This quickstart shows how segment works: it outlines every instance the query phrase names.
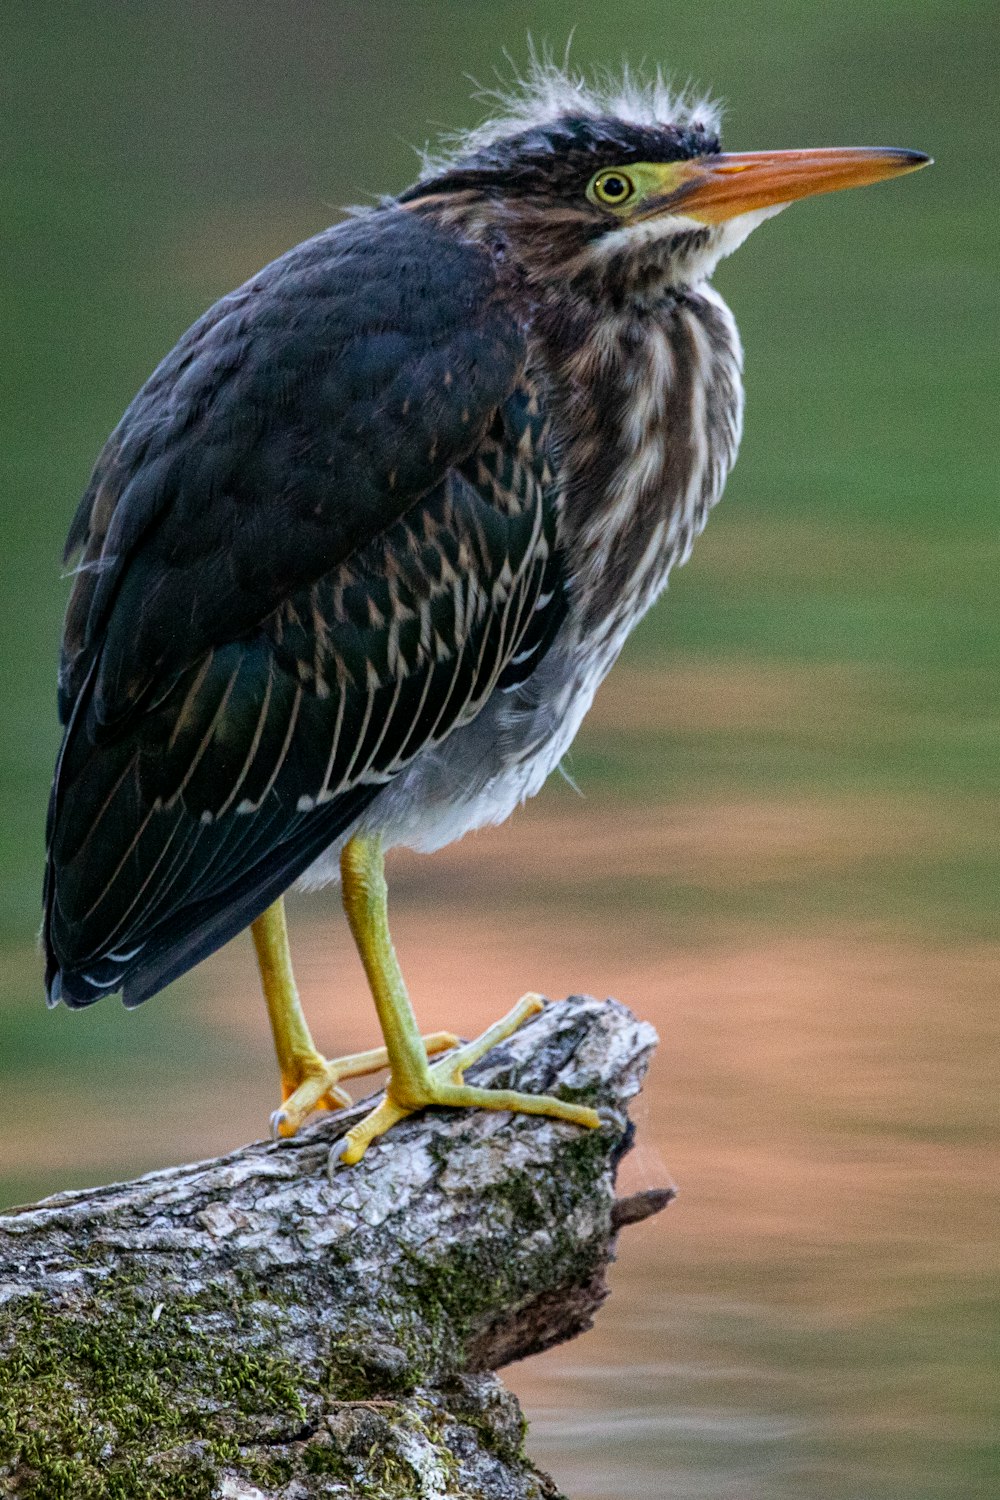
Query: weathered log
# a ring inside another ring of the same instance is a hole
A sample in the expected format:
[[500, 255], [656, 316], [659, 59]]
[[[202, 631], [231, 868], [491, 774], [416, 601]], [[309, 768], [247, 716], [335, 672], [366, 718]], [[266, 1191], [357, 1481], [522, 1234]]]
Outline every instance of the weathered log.
[[491, 1371], [581, 1332], [606, 1296], [605, 1276], [619, 1227], [656, 1211], [671, 1197], [669, 1189], [615, 1201], [614, 1172], [633, 1135], [624, 1107], [640, 1086], [656, 1034], [617, 1003], [576, 998], [552, 1006], [469, 1073], [477, 1083], [556, 1093], [598, 1105], [606, 1124], [594, 1133], [541, 1118], [461, 1111], [429, 1111], [398, 1126], [353, 1168], [331, 1167], [333, 1144], [363, 1108], [321, 1118], [290, 1142], [255, 1144], [216, 1160], [153, 1173], [135, 1182], [64, 1194], [0, 1217], [0, 1494], [24, 1500], [272, 1500], [306, 1500], [312, 1496], [479, 1497], [514, 1500], [556, 1495], [555, 1487], [525, 1458], [520, 1408]]

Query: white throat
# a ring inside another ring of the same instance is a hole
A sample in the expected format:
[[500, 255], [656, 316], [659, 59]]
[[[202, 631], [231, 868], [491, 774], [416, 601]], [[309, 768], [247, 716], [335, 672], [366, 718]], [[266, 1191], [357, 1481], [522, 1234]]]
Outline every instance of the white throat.
[[651, 250], [672, 241], [676, 243], [676, 255], [670, 258], [670, 280], [695, 288], [710, 279], [720, 261], [737, 250], [758, 226], [778, 213], [787, 205], [780, 204], [750, 211], [712, 226], [683, 215], [666, 215], [616, 229], [603, 236], [599, 243], [600, 252], [609, 258], [634, 256], [646, 246]]

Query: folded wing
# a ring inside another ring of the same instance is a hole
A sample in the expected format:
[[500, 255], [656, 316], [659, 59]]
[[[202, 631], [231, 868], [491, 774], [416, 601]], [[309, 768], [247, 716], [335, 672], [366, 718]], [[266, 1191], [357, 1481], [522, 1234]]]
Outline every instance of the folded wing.
[[[533, 667], [562, 618], [563, 598], [543, 422], [523, 374], [520, 330], [495, 310], [489, 263], [467, 246], [450, 262], [443, 315], [430, 316], [443, 270], [440, 245], [427, 246], [397, 209], [388, 228], [400, 241], [379, 250], [404, 265], [390, 292], [376, 265], [367, 272], [386, 293], [379, 310], [358, 260], [357, 233], [379, 215], [345, 226], [351, 243], [296, 266], [271, 271], [299, 353], [263, 374], [275, 310], [267, 272], [205, 316], [153, 378], [108, 444], [69, 541], [84, 554], [68, 616], [61, 687], [67, 727], [50, 806], [45, 926], [50, 996], [79, 1006], [121, 987], [127, 1003], [137, 1004], [249, 923], [342, 833], [412, 758], [475, 716], [492, 692]], [[253, 373], [244, 413], [238, 377], [222, 397], [210, 375], [231, 334], [209, 350], [234, 298], [243, 355]], [[317, 278], [316, 298], [330, 306], [312, 332], [291, 283], [305, 272]], [[186, 419], [177, 389], [197, 360], [205, 361]], [[337, 371], [354, 395], [349, 402], [337, 388]]]

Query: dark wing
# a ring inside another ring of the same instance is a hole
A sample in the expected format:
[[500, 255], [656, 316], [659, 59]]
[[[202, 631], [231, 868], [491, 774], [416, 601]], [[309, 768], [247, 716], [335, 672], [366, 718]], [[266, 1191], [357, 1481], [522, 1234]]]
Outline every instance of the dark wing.
[[[390, 383], [400, 403], [422, 411], [414, 429], [419, 461], [409, 452], [399, 423], [380, 508], [366, 502], [367, 533], [358, 541], [351, 483], [339, 471], [340, 500], [322, 491], [343, 555], [329, 565], [330, 539], [311, 552], [308, 525], [297, 548], [256, 528], [257, 599], [268, 598], [269, 610], [244, 624], [231, 591], [218, 621], [199, 590], [224, 575], [205, 547], [160, 590], [152, 563], [143, 572], [161, 619], [174, 621], [174, 632], [156, 633], [131, 582], [135, 565], [115, 550], [106, 570], [83, 574], [90, 600], [71, 617], [65, 680], [70, 718], [50, 807], [46, 926], [51, 997], [82, 1005], [123, 986], [127, 1003], [138, 1003], [244, 927], [350, 825], [390, 779], [420, 751], [475, 715], [492, 692], [532, 670], [562, 618], [563, 596], [542, 422], [530, 392], [517, 378], [518, 333], [508, 333], [506, 390], [498, 395], [472, 353], [480, 304], [473, 297], [453, 338], [468, 352], [464, 367], [431, 339], [433, 359], [421, 354], [414, 334], [404, 381]], [[352, 424], [351, 437], [373, 472], [385, 454], [364, 427], [382, 419], [368, 406]], [[267, 494], [250, 487], [228, 543], [246, 558], [243, 515], [267, 515]], [[427, 428], [440, 404], [436, 386], [423, 393], [428, 370], [459, 403], [454, 426]], [[139, 542], [137, 557], [162, 559], [149, 537], [180, 534], [173, 505]], [[497, 316], [492, 315], [485, 356], [498, 385]], [[297, 472], [292, 460], [274, 508], [289, 523], [285, 497]], [[397, 500], [403, 470], [430, 482]], [[124, 502], [105, 506], [104, 537], [110, 537]], [[113, 570], [120, 581], [103, 604], [100, 587]], [[299, 577], [278, 587], [267, 562], [272, 547], [277, 578]], [[119, 428], [109, 468], [128, 441]], [[272, 415], [268, 428], [282, 446], [282, 424]], [[439, 430], [447, 430], [452, 454], [441, 453]], [[186, 493], [182, 499], [196, 532], [200, 528]]]
[[498, 406], [512, 391], [524, 353], [522, 333], [499, 296], [490, 258], [413, 212], [391, 208], [348, 221], [297, 247], [210, 309], [180, 340], [132, 403], [102, 454], [70, 530], [66, 555], [82, 554], [65, 624], [59, 703], [64, 723], [98, 655], [92, 690], [96, 718], [111, 726], [136, 710], [150, 688], [199, 657], [205, 648], [253, 629], [296, 590], [320, 577], [404, 512], [477, 445]]

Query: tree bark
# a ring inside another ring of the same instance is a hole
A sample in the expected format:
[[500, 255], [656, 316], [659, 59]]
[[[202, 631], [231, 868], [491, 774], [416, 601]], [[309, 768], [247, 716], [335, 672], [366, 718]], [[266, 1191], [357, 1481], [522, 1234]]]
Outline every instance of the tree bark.
[[478, 1084], [551, 1092], [598, 1105], [606, 1124], [593, 1132], [533, 1116], [430, 1110], [395, 1127], [356, 1167], [330, 1167], [332, 1146], [365, 1106], [321, 1118], [289, 1142], [254, 1144], [216, 1160], [160, 1171], [131, 1183], [60, 1195], [0, 1217], [0, 1494], [30, 1500], [304, 1500], [314, 1496], [510, 1500], [557, 1496], [554, 1485], [524, 1456], [524, 1418], [492, 1371], [582, 1332], [607, 1294], [605, 1278], [619, 1228], [665, 1206], [669, 1188], [616, 1201], [614, 1172], [634, 1133], [625, 1106], [638, 1089], [657, 1037], [617, 1002], [576, 998], [553, 1005], [469, 1073]]

